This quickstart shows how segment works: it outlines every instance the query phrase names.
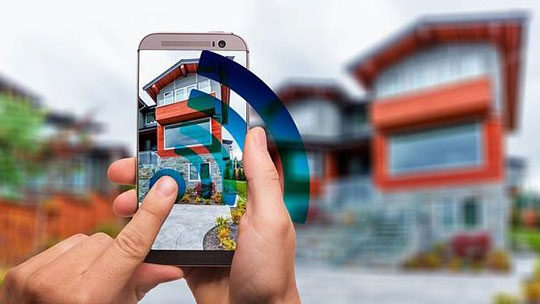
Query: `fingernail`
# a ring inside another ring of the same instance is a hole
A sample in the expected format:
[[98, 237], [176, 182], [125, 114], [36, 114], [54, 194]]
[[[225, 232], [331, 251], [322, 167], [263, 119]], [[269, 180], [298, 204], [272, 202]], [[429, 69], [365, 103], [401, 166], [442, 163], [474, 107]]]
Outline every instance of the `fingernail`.
[[264, 129], [258, 127], [254, 129], [254, 139], [255, 143], [261, 151], [266, 151], [267, 149], [267, 142], [266, 135]]
[[170, 177], [166, 176], [163, 176], [157, 183], [156, 187], [156, 191], [163, 197], [167, 197], [173, 194], [176, 189], [177, 186], [175, 181]]

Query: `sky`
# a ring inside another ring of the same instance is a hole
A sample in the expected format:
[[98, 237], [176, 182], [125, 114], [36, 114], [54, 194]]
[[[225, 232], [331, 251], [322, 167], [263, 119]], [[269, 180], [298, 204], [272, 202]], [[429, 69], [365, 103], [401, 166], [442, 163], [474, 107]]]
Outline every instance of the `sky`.
[[523, 156], [529, 161], [529, 176], [526, 187], [540, 190], [540, 141], [536, 132], [540, 129], [540, 103], [537, 99], [540, 93], [540, 58], [532, 55], [540, 52], [540, 26], [536, 16], [540, 8], [540, 1], [435, 1], [431, 0], [395, 1], [361, 1], [357, 0], [317, 1], [310, 0], [292, 1], [154, 1], [17, 1], [3, 2], [0, 18], [0, 74], [35, 92], [52, 109], [80, 115], [91, 115], [98, 121], [106, 124], [106, 132], [99, 137], [106, 142], [125, 144], [131, 153], [135, 153], [136, 118], [132, 109], [136, 101], [136, 50], [139, 42], [146, 34], [154, 32], [224, 31], [233, 32], [243, 37], [249, 46], [251, 69], [271, 86], [276, 87], [292, 79], [314, 78], [339, 82], [353, 95], [362, 95], [362, 88], [347, 74], [346, 67], [354, 59], [423, 15], [437, 13], [458, 13], [520, 9], [528, 9], [531, 18], [529, 26], [522, 86], [521, 120], [519, 128], [506, 143], [508, 154]]

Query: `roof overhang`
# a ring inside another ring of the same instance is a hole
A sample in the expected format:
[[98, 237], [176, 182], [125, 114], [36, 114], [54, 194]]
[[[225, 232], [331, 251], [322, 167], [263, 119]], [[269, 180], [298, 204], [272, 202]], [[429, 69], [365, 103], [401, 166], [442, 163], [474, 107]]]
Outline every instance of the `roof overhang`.
[[160, 90], [179, 78], [185, 77], [189, 74], [193, 74], [197, 72], [198, 64], [198, 59], [182, 59], [169, 68], [150, 82], [143, 87], [143, 90], [147, 92], [151, 98], [155, 101]]
[[527, 19], [527, 13], [520, 11], [493, 14], [482, 14], [443, 16], [432, 16], [421, 19], [371, 51], [357, 59], [349, 66], [349, 70], [359, 82], [368, 89], [372, 88], [375, 79], [382, 71], [417, 51], [439, 44], [459, 42], [486, 42], [494, 44], [501, 54], [504, 79], [504, 99], [506, 111], [504, 119], [508, 129], [512, 130], [516, 128], [520, 85], [520, 77], [524, 58], [523, 52]]

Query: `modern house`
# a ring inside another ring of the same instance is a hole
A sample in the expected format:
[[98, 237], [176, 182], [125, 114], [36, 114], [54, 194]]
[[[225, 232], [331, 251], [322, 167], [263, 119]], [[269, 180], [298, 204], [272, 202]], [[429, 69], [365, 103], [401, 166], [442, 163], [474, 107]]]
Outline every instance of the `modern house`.
[[[229, 88], [217, 82], [197, 74], [198, 59], [181, 59], [142, 88], [151, 98], [155, 104], [149, 105], [139, 99], [139, 193], [142, 198], [148, 190], [149, 181], [156, 172], [163, 169], [171, 169], [180, 172], [189, 189], [197, 189], [204, 185], [206, 180], [211, 187], [212, 192], [207, 192], [206, 196], [223, 190], [223, 174], [226, 162], [230, 157], [230, 147], [233, 142], [222, 138], [222, 126], [227, 123], [230, 92]], [[207, 98], [206, 94], [214, 98]]]
[[[353, 100], [336, 84], [290, 83], [280, 89], [279, 94], [293, 117], [303, 137], [311, 173], [311, 208], [307, 226], [299, 229], [299, 255], [332, 257], [343, 260], [366, 257], [398, 261], [410, 253], [429, 249], [436, 244], [449, 241], [458, 234], [488, 233], [493, 248], [505, 248], [511, 190], [519, 187], [524, 171], [523, 161], [510, 160], [505, 150], [506, 136], [516, 130], [519, 124], [521, 74], [524, 64], [524, 46], [527, 18], [525, 14], [516, 13], [439, 16], [422, 18], [349, 64], [348, 70], [356, 82], [368, 92], [362, 100]], [[294, 170], [295, 151], [292, 147], [290, 152], [278, 157], [291, 174], [306, 174]], [[332, 228], [322, 229], [325, 225], [349, 227], [340, 237]]]

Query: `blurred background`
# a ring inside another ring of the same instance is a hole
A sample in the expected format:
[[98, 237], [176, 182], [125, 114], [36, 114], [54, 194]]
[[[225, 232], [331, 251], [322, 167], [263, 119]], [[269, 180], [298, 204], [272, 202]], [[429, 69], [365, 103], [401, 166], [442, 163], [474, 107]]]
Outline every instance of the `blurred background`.
[[[251, 69], [276, 90], [291, 113], [303, 137], [310, 167], [311, 203], [307, 225], [297, 225], [297, 274], [300, 293], [305, 303], [520, 303], [540, 301], [540, 267], [535, 263], [540, 249], [540, 142], [536, 133], [539, 129], [540, 62], [536, 55], [540, 50], [540, 26], [535, 17], [540, 4], [532, 1], [461, 1], [319, 1], [217, 1], [208, 3], [175, 1], [85, 2], [14, 2], [2, 3], [0, 62], [0, 282], [7, 269], [74, 233], [103, 231], [114, 236], [124, 223], [112, 214], [111, 201], [124, 188], [112, 185], [106, 180], [106, 169], [112, 160], [136, 154], [136, 51], [138, 43], [147, 33], [169, 31], [231, 31], [245, 38], [250, 48]], [[183, 280], [161, 285], [145, 297], [144, 303], [175, 303], [194, 302]], [[293, 177], [306, 174], [294, 169], [298, 151], [292, 145], [286, 153], [274, 156]]]

